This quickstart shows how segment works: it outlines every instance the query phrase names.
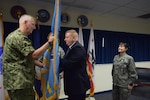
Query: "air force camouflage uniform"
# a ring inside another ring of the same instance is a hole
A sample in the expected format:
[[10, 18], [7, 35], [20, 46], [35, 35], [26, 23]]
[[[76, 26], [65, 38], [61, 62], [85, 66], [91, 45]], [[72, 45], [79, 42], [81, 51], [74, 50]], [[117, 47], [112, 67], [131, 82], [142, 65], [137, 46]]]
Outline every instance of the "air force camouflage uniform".
[[113, 100], [127, 100], [130, 94], [131, 94], [131, 90], [128, 89], [128, 85], [132, 85], [133, 83], [137, 78], [137, 74], [135, 69], [135, 65], [133, 57], [132, 57], [127, 54], [124, 55], [124, 56], [120, 58], [119, 55], [117, 55], [114, 57], [113, 64], [112, 74], [113, 80]]
[[[21, 96], [22, 95], [26, 95], [28, 93], [33, 93], [34, 96], [34, 91], [32, 91], [32, 90], [34, 83], [34, 73], [35, 75], [34, 66], [34, 60], [33, 60], [27, 56], [34, 51], [34, 49], [31, 42], [29, 38], [22, 33], [21, 32], [18, 28], [17, 30], [16, 30], [8, 35], [5, 42], [3, 56], [3, 63], [4, 87], [7, 91], [8, 90], [9, 95], [12, 95], [10, 94], [14, 92], [12, 91], [20, 90], [24, 90], [25, 94], [17, 94]], [[26, 100], [29, 98], [20, 98], [20, 100]], [[26, 92], [26, 89], [29, 89], [29, 91], [27, 90]], [[17, 93], [16, 91], [15, 93]]]

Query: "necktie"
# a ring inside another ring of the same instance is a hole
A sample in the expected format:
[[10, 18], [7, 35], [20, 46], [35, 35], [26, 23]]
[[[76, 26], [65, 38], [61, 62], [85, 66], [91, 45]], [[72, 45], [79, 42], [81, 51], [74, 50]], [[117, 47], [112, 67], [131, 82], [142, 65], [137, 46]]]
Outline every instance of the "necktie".
[[67, 53], [66, 51], [66, 56], [68, 54], [71, 49], [72, 48], [68, 48]]

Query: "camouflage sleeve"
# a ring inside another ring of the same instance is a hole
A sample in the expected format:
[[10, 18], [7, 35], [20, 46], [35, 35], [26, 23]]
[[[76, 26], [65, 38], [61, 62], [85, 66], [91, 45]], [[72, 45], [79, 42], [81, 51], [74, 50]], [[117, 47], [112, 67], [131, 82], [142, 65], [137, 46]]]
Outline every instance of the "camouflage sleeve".
[[115, 58], [114, 56], [112, 67], [111, 75], [113, 76], [114, 70], [114, 62]]
[[132, 84], [137, 78], [137, 75], [135, 63], [133, 58], [131, 57], [129, 60], [128, 70], [129, 72], [129, 77], [128, 84]]
[[63, 58], [65, 54], [64, 50], [59, 46], [59, 54], [60, 58]]
[[114, 73], [114, 65], [112, 65], [112, 69], [111, 73], [112, 77]]
[[22, 37], [24, 38], [20, 38], [19, 43], [16, 43], [19, 45], [16, 45], [17, 49], [25, 56], [27, 56], [34, 51], [34, 48], [33, 48], [31, 40], [27, 37]]

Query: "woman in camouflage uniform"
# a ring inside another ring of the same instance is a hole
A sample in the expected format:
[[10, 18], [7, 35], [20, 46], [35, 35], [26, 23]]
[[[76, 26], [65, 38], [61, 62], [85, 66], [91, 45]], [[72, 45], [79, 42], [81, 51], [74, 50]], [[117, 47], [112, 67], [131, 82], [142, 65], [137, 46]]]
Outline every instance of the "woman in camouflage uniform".
[[118, 49], [119, 54], [114, 57], [113, 64], [112, 74], [113, 82], [113, 89], [112, 94], [113, 100], [127, 100], [129, 97], [131, 93], [132, 87], [133, 89], [133, 84], [134, 80], [138, 79], [137, 78], [137, 74], [135, 69], [135, 65], [133, 57], [132, 57], [125, 52], [129, 49], [129, 45], [128, 47], [127, 43], [120, 43]]

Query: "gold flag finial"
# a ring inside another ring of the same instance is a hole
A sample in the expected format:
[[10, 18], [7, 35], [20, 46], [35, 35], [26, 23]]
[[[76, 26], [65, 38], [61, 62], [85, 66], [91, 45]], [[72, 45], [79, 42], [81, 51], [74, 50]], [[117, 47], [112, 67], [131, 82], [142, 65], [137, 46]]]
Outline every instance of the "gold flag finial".
[[91, 20], [91, 24], [90, 24], [92, 28], [93, 26], [93, 20]]
[[40, 29], [39, 23], [40, 25], [39, 20], [39, 15], [40, 14], [36, 13], [36, 20], [37, 28]]
[[36, 16], [36, 20], [40, 19], [39, 18], [39, 15], [37, 11]]
[[81, 17], [80, 19], [79, 17], [78, 22], [79, 27], [83, 27], [82, 26], [81, 22], [82, 24], [81, 19]]

